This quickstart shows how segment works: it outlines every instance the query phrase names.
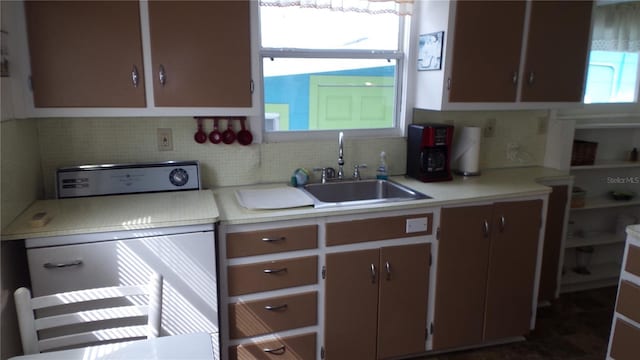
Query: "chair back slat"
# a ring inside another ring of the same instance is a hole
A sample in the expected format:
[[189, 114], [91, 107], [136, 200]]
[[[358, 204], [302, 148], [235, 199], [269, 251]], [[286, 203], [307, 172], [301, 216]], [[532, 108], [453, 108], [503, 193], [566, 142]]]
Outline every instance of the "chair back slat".
[[98, 300], [123, 297], [127, 296], [144, 295], [149, 293], [148, 286], [144, 285], [141, 286], [137, 285], [135, 286], [117, 286], [66, 292], [38, 297], [31, 300], [33, 309], [38, 309], [55, 306], [72, 304]]
[[148, 330], [146, 325], [138, 325], [119, 328], [106, 329], [55, 337], [45, 339], [38, 341], [39, 345], [40, 351], [45, 351], [64, 347], [101, 342], [118, 340], [119, 341], [133, 340], [134, 339], [147, 337]]
[[[21, 338], [24, 354], [33, 354], [62, 347], [76, 347], [83, 344], [95, 344], [106, 341], [112, 342], [159, 336], [161, 323], [163, 277], [159, 274], [153, 273], [147, 285], [115, 286], [67, 292], [32, 298], [29, 290], [25, 288], [17, 289], [14, 294]], [[140, 324], [141, 317], [147, 317], [145, 325], [133, 325], [117, 327], [126, 323], [131, 325], [130, 319]], [[123, 299], [124, 306], [114, 306], [114, 302], [120, 303], [119, 298]], [[94, 329], [100, 326], [109, 326], [109, 329]], [[39, 339], [44, 330], [46, 339]], [[35, 310], [39, 310], [40, 317], [36, 317]], [[91, 326], [92, 331], [87, 331], [87, 326]], [[104, 303], [103, 299], [112, 299]], [[41, 316], [46, 313], [54, 315]]]
[[57, 327], [78, 324], [109, 320], [114, 319], [119, 319], [143, 316], [147, 316], [149, 312], [149, 306], [145, 305], [134, 305], [130, 306], [124, 306], [102, 309], [83, 311], [65, 314], [39, 318], [35, 320], [35, 326], [36, 330], [42, 330]]

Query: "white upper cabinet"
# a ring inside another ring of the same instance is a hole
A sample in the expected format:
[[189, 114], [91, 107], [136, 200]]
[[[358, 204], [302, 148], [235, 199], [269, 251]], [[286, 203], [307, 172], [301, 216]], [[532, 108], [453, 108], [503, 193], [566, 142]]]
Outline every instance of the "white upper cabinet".
[[32, 99], [32, 106], [28, 106], [27, 113], [35, 117], [60, 116], [133, 116], [256, 115], [257, 109], [253, 93], [251, 47], [251, 18], [249, 0], [237, 1], [87, 1], [31, 1], [25, 2], [25, 25], [28, 37], [28, 51], [23, 51], [26, 69], [31, 71], [23, 78], [31, 80], [31, 91], [26, 91], [27, 103]]
[[589, 47], [592, 1], [454, 1], [448, 2], [434, 1], [417, 3], [417, 31], [422, 35], [444, 31], [441, 69], [418, 71], [416, 78], [415, 107], [436, 110], [465, 110], [551, 108], [581, 103], [584, 90]]

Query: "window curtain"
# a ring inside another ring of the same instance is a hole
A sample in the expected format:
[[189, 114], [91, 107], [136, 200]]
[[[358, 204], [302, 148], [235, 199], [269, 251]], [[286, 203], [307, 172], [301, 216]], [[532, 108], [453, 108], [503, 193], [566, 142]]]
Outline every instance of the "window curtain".
[[350, 12], [358, 12], [372, 14], [384, 14], [411, 15], [413, 8], [414, 0], [260, 0], [260, 6], [267, 6], [288, 7], [295, 6], [303, 8], [308, 8], [327, 9], [335, 11]]
[[640, 1], [633, 1], [607, 5], [598, 6], [594, 9], [593, 20], [592, 50], [634, 52], [640, 51]]

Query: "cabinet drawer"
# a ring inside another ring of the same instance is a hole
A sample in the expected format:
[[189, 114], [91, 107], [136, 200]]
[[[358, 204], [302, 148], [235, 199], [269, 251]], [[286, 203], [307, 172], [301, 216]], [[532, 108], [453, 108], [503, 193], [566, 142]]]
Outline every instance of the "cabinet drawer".
[[244, 232], [231, 233], [227, 234], [227, 257], [232, 258], [298, 250], [317, 248], [317, 225], [303, 226]]
[[640, 330], [623, 320], [617, 318], [611, 346], [611, 351], [610, 356], [617, 360], [633, 360], [637, 359], [638, 353], [638, 349], [637, 345], [640, 341]]
[[316, 360], [316, 333], [285, 337], [277, 340], [260, 342], [235, 346], [229, 348], [229, 360], [269, 360], [273, 359], [284, 360]]
[[261, 335], [284, 330], [310, 326], [317, 324], [317, 292], [306, 293], [272, 298], [247, 302], [229, 304], [229, 319], [230, 337], [233, 339]]
[[[331, 246], [362, 242], [392, 239], [426, 235], [432, 234], [433, 213], [421, 214], [360, 220], [330, 223], [326, 224], [326, 231], [327, 245]], [[407, 219], [427, 218], [427, 230], [423, 231], [407, 233], [406, 228]]]
[[624, 315], [635, 321], [640, 323], [640, 307], [637, 305], [640, 304], [640, 286], [634, 284], [629, 281], [623, 280], [620, 285], [619, 295], [618, 295], [616, 311], [619, 313]]
[[640, 247], [629, 245], [628, 254], [625, 269], [626, 271], [640, 277]]
[[228, 267], [228, 279], [229, 295], [232, 296], [291, 287], [304, 285], [308, 285], [317, 283], [317, 256], [311, 256], [292, 259], [257, 263], [244, 265], [234, 265]]

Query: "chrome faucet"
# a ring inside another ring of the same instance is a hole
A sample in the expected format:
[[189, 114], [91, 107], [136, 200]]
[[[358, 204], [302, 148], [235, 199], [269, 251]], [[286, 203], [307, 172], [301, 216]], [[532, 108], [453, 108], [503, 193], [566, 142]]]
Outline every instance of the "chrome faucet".
[[338, 159], [338, 164], [337, 179], [339, 180], [343, 180], [344, 178], [344, 172], [343, 165], [344, 167], [343, 141], [343, 137], [344, 135], [342, 131], [339, 134], [339, 138]]

